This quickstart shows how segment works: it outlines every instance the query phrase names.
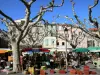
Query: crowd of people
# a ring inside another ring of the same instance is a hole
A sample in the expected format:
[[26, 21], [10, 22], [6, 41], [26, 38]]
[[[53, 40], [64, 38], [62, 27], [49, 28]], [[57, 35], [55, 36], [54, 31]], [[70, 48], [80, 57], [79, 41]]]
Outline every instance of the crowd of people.
[[[27, 53], [24, 57], [23, 55], [23, 69], [27, 69], [29, 66], [33, 66], [39, 69], [42, 67], [40, 66], [46, 66], [48, 68], [54, 68], [58, 67], [59, 63], [57, 63], [57, 58], [56, 60], [57, 56], [54, 54], [52, 55], [50, 54], [45, 53], [47, 54], [44, 53], [40, 54], [41, 53], [35, 53], [31, 56], [30, 57]], [[52, 66], [51, 67], [51, 65], [52, 65]]]
[[[47, 68], [56, 69], [54, 68], [65, 69], [66, 67], [66, 59], [65, 61], [66, 56], [65, 52], [54, 52], [53, 54], [47, 53], [33, 53], [32, 55], [26, 54], [23, 56], [22, 57], [21, 61], [22, 69], [24, 70], [28, 70], [29, 67], [33, 67], [34, 65], [34, 68], [40, 69], [42, 67], [40, 66], [45, 66]], [[89, 60], [91, 63], [92, 56], [93, 58], [95, 54], [85, 53], [81, 53], [69, 52], [67, 55], [68, 66], [72, 66], [72, 68], [79, 68], [81, 64], [82, 65], [86, 64], [86, 62], [84, 62]], [[0, 57], [0, 68], [4, 69], [5, 67], [10, 66], [8, 67], [13, 68], [13, 61], [10, 61], [9, 64], [10, 62], [9, 66], [7, 63], [8, 63], [7, 59], [5, 58], [7, 57]]]
[[[54, 52], [53, 54], [45, 53], [39, 54], [41, 53], [35, 53], [31, 56], [27, 55], [23, 56], [23, 69], [27, 69], [29, 66], [33, 66], [39, 69], [42, 67], [40, 66], [46, 66], [48, 68], [55, 69], [53, 68], [58, 68], [62, 69], [66, 68], [66, 61], [65, 57], [66, 59], [66, 54], [63, 52], [56, 52], [58, 53]], [[86, 63], [86, 61], [92, 62], [91, 58], [92, 60], [92, 55], [91, 54], [83, 53], [79, 53], [69, 52], [67, 55], [67, 57], [68, 65], [74, 67], [72, 68], [77, 68], [81, 66], [79, 65], [85, 65]]]

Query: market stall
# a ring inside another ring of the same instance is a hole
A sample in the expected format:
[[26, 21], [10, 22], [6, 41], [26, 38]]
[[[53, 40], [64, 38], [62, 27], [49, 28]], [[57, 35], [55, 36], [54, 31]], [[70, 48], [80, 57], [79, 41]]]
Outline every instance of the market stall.
[[100, 69], [100, 47], [88, 47], [90, 53], [91, 52], [95, 54], [95, 55], [92, 60], [94, 65], [95, 65], [95, 67]]
[[0, 50], [0, 57], [7, 58], [4, 60], [8, 61], [9, 59], [9, 55], [11, 55], [12, 51], [13, 50], [2, 48]]
[[91, 52], [100, 52], [100, 47], [88, 47], [90, 53]]

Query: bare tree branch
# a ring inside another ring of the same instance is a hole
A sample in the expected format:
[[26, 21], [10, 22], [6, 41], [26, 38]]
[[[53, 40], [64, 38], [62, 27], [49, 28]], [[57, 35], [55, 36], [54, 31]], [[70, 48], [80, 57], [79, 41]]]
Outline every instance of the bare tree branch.
[[94, 0], [94, 5], [93, 6], [89, 6], [88, 11], [89, 9], [89, 21], [94, 24], [94, 25], [97, 29], [99, 26], [99, 24], [95, 18], [93, 21], [92, 16], [92, 9], [98, 5], [99, 1], [100, 0]]
[[[64, 0], [62, 0], [62, 1], [60, 5], [55, 5], [55, 0], [51, 0], [53, 1], [49, 3], [49, 6], [45, 7], [43, 7], [43, 11], [48, 11], [52, 12], [54, 7], [59, 7], [63, 6], [64, 2]], [[50, 10], [50, 8], [51, 8], [51, 9]]]
[[[54, 5], [54, 7], [59, 7], [63, 6], [64, 2], [64, 0], [61, 1], [63, 2], [59, 5]], [[54, 2], [54, 0], [51, 1]]]
[[[37, 0], [32, 0], [29, 2], [24, 1], [26, 0], [21, 0], [21, 1], [26, 7], [26, 13], [25, 18], [25, 22], [23, 26], [23, 30], [22, 35], [23, 33], [22, 39], [26, 36], [31, 26], [29, 23], [30, 23], [30, 15], [31, 13], [30, 8], [32, 4], [33, 3]], [[41, 19], [37, 19], [39, 20], [36, 22], [34, 23], [39, 23], [37, 22]], [[36, 18], [39, 17], [38, 14]], [[36, 24], [31, 24], [34, 25]], [[41, 16], [42, 18], [42, 15]]]
[[3, 22], [8, 25], [7, 26], [8, 28], [9, 23], [6, 18], [0, 18], [1, 22]]
[[[52, 0], [51, 4], [47, 7], [45, 7], [41, 6], [39, 14], [33, 18], [32, 19], [31, 21], [35, 19], [36, 19], [36, 21], [32, 23], [28, 26], [27, 24], [29, 24], [28, 21], [30, 22], [29, 18], [30, 14], [30, 9], [27, 7], [27, 9], [26, 13], [27, 11], [26, 16], [26, 20], [28, 20], [24, 22], [26, 22], [24, 26], [24, 30], [28, 31], [32, 26], [33, 25], [36, 25], [42, 18], [42, 17], [47, 10], [49, 9], [47, 8], [52, 8], [53, 10], [53, 7], [59, 7], [63, 5], [64, 1], [65, 0], [62, 0], [62, 3], [61, 4], [57, 6], [58, 5], [54, 5], [54, 0]], [[28, 32], [24, 32], [23, 39], [25, 37]], [[23, 3], [27, 6], [27, 3], [23, 0], [20, 1], [25, 2]], [[44, 11], [45, 9], [46, 11]], [[35, 26], [33, 26], [33, 27], [34, 27]]]
[[64, 17], [69, 20], [75, 25], [76, 24], [73, 19], [67, 16]]
[[5, 13], [0, 10], [0, 14], [11, 21], [15, 26], [17, 29], [21, 31], [21, 30], [16, 23], [17, 22], [13, 22], [15, 21], [10, 17], [5, 14]]
[[76, 20], [78, 21], [79, 25], [81, 25], [83, 28], [84, 25], [80, 20], [77, 15], [74, 9], [75, 3], [74, 4], [73, 0], [70, 0], [70, 1], [72, 4], [72, 8], [73, 14]]
[[23, 29], [24, 31], [27, 27], [29, 23], [31, 11], [30, 10], [31, 5], [27, 4], [29, 3], [24, 0], [20, 0], [25, 6], [26, 7], [26, 11], [24, 12], [26, 12], [25, 17], [25, 22], [23, 26]]
[[[85, 33], [89, 34], [91, 36], [95, 37], [100, 39], [100, 37], [97, 34], [92, 33], [88, 30], [86, 28], [84, 28], [84, 24], [79, 20], [78, 16], [76, 14], [74, 8], [75, 3], [73, 2], [73, 0], [70, 0], [71, 3], [72, 3], [72, 10], [73, 10], [73, 14], [74, 14], [74, 16], [76, 19], [78, 21], [79, 25], [81, 25], [81, 26], [76, 26], [85, 32]], [[95, 1], [93, 6], [89, 6], [89, 19], [91, 23], [93, 23], [94, 25], [97, 28], [99, 27], [99, 24], [96, 19], [92, 20], [92, 17], [91, 14], [92, 14], [92, 8], [94, 8], [98, 4], [99, 0], [94, 0]], [[82, 27], [81, 27], [82, 26]]]
[[[1, 21], [4, 22], [8, 29], [9, 29], [11, 30], [8, 30], [8, 36], [10, 40], [11, 40], [11, 39], [13, 36], [12, 31], [10, 28], [12, 25], [11, 26], [7, 20], [7, 18], [0, 18]], [[13, 24], [13, 26], [14, 26], [14, 25]]]
[[33, 3], [37, 0], [31, 0], [32, 1], [28, 2], [29, 5], [33, 5], [31, 4]]
[[25, 6], [29, 6], [28, 2], [25, 1], [27, 0], [20, 0]]
[[[53, 7], [59, 7], [62, 6], [64, 2], [64, 0], [62, 0], [62, 2], [61, 5], [58, 5], [58, 6], [57, 5], [56, 6], [54, 6], [54, 0], [52, 0], [52, 2], [51, 2], [52, 4], [49, 5], [48, 7], [43, 7], [42, 5], [40, 9], [40, 11], [38, 15], [33, 18], [33, 17], [31, 21], [33, 21], [35, 19], [37, 20], [30, 25], [31, 28], [31, 25], [36, 25], [36, 23], [38, 23], [42, 19], [42, 17], [47, 10], [47, 9], [52, 7], [53, 10]], [[25, 29], [24, 30], [26, 29], [26, 31], [30, 28], [24, 27]], [[26, 6], [28, 5], [25, 3], [25, 0], [24, 2]], [[30, 13], [30, 10], [27, 8]], [[26, 34], [24, 35], [25, 38]], [[46, 10], [46, 11], [43, 10]], [[28, 33], [28, 32], [25, 32]], [[23, 0], [22, 0], [23, 1]], [[53, 5], [52, 4], [53, 4]], [[29, 21], [29, 20], [28, 21]], [[25, 21], [26, 22], [26, 21]]]
[[34, 22], [32, 21], [35, 20], [39, 15], [40, 14], [37, 15], [30, 20], [30, 22]]
[[31, 6], [32, 4], [33, 3], [37, 0], [31, 0], [28, 2], [25, 0], [19, 0], [23, 3], [24, 3], [25, 6]]
[[82, 34], [78, 34], [76, 40], [76, 45], [78, 45], [84, 40], [85, 36], [83, 31], [79, 33], [81, 33]]
[[[93, 8], [98, 4], [99, 0], [94, 0], [94, 5], [93, 6], [89, 6], [89, 21], [94, 24], [95, 27], [98, 28], [98, 24], [99, 25], [95, 17], [94, 21], [92, 18], [92, 8]], [[72, 4], [72, 8], [74, 16], [80, 25], [82, 25], [83, 28], [84, 25], [79, 19], [76, 13], [75, 12], [74, 8], [75, 2], [74, 4], [73, 0], [70, 0], [70, 1]]]
[[[38, 17], [38, 16], [42, 15], [46, 12], [48, 11], [52, 12], [54, 7], [59, 7], [63, 6], [64, 2], [64, 0], [61, 1], [63, 2], [59, 5], [56, 5], [54, 4], [55, 0], [51, 0], [53, 1], [48, 4], [50, 5], [45, 7], [41, 6], [40, 12], [37, 14], [39, 15], [37, 15], [30, 20], [32, 21]], [[50, 8], [51, 8], [51, 9], [50, 10]]]

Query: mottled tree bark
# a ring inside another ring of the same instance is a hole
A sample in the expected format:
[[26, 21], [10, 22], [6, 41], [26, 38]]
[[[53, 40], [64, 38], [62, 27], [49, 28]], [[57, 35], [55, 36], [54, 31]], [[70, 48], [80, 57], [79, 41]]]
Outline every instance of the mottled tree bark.
[[20, 55], [19, 44], [18, 44], [15, 42], [10, 43], [13, 45], [11, 45], [12, 47], [13, 53], [12, 51], [13, 55], [13, 71], [16, 72], [20, 71], [21, 70], [20, 61]]

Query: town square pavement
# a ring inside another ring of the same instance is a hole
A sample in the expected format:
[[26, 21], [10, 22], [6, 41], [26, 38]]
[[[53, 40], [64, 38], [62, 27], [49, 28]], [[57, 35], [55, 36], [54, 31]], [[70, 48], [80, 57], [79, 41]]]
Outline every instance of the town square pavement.
[[[100, 69], [95, 68], [92, 64], [86, 64], [90, 67], [90, 71], [94, 71], [98, 73], [95, 75], [100, 75]], [[51, 75], [69, 75], [70, 75], [69, 72], [66, 74], [61, 74], [57, 73]], [[11, 75], [25, 75], [21, 73], [16, 73], [18, 74], [8, 74]], [[49, 73], [45, 75], [50, 75], [50, 70], [49, 68], [46, 72], [47, 73]], [[0, 75], [8, 75], [6, 73], [0, 72]], [[83, 67], [81, 67], [81, 70], [83, 70]], [[27, 75], [29, 75], [28, 73]], [[77, 74], [76, 73], [76, 75], [77, 75]]]

